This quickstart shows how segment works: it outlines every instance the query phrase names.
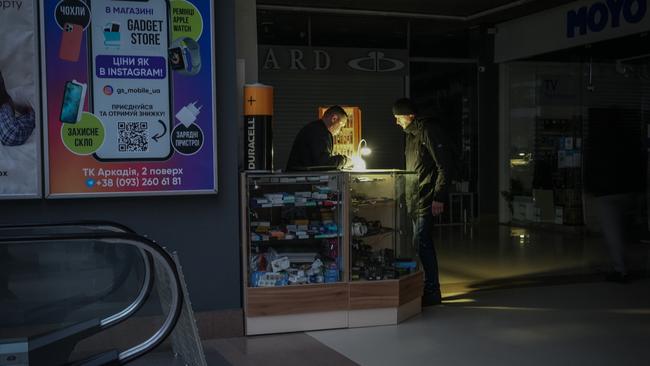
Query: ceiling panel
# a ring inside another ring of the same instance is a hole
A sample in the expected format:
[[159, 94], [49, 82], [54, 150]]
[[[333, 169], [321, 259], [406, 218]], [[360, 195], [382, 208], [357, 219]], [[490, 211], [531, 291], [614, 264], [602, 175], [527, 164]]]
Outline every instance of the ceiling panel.
[[[446, 1], [434, 0], [426, 1], [416, 0], [302, 0], [257, 0], [257, 6], [278, 7], [288, 10], [292, 9], [312, 9], [316, 13], [320, 9], [340, 9], [346, 11], [374, 11], [378, 12], [415, 14], [427, 16], [438, 16], [458, 18], [448, 20], [452, 22], [465, 23], [470, 26], [480, 24], [494, 24], [524, 16], [569, 3], [576, 0], [450, 0]], [[465, 18], [466, 22], [461, 21]]]
[[528, 8], [537, 10], [563, 3], [569, 2], [569, 0], [450, 0], [432, 0], [426, 1], [418, 0], [306, 0], [258, 0], [257, 5], [268, 5], [309, 8], [328, 8], [350, 10], [364, 10], [388, 12], [414, 13], [421, 14], [466, 17], [511, 4], [525, 12]]

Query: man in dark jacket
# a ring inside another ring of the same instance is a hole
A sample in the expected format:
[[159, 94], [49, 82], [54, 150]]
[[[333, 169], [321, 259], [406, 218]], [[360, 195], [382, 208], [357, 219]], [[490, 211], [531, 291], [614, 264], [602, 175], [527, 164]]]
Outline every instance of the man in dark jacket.
[[419, 254], [425, 274], [425, 284], [423, 300], [423, 306], [434, 305], [441, 303], [441, 295], [438, 274], [438, 268], [432, 233], [434, 222], [434, 217], [444, 213], [444, 203], [451, 178], [454, 174], [453, 150], [452, 145], [434, 118], [427, 118], [418, 116], [415, 106], [409, 99], [404, 98], [396, 101], [393, 106], [393, 113], [399, 126], [403, 128], [406, 135], [405, 151], [406, 165], [406, 170], [416, 172], [416, 178], [406, 187], [407, 203], [414, 224], [414, 238], [419, 250]]
[[338, 106], [332, 106], [326, 110], [321, 119], [309, 123], [299, 131], [294, 141], [289, 157], [287, 167], [287, 171], [298, 170], [304, 170], [311, 167], [330, 167], [333, 169], [339, 169], [345, 166], [348, 161], [347, 157], [343, 155], [332, 155], [334, 145], [333, 136], [338, 135], [343, 127], [347, 124], [348, 116], [342, 107]]

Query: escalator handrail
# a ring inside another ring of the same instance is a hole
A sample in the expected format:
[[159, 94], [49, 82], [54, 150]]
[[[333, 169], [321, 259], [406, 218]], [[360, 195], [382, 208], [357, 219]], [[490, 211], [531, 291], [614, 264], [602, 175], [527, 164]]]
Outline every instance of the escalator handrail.
[[[174, 328], [181, 313], [183, 301], [180, 279], [176, 265], [170, 254], [157, 243], [149, 239], [135, 234], [125, 233], [90, 233], [86, 234], [72, 234], [11, 238], [0, 238], [0, 243], [37, 243], [59, 241], [67, 241], [71, 242], [92, 240], [109, 243], [131, 245], [146, 251], [160, 262], [171, 281], [171, 293], [170, 310], [161, 327], [147, 340], [127, 350], [120, 352], [119, 359], [122, 364], [132, 361], [153, 349], [165, 340]], [[107, 321], [110, 317], [102, 320], [102, 322]], [[116, 324], [110, 322], [108, 326]]]
[[[135, 234], [133, 230], [126, 226], [121, 224], [109, 221], [89, 220], [81, 220], [83, 221], [52, 223], [40, 224], [36, 223], [16, 225], [0, 225], [0, 233], [5, 229], [32, 229], [36, 232], [32, 232], [18, 236], [10, 236], [7, 240], [32, 240], [36, 238], [50, 238], [63, 235], [89, 235], [103, 233], [116, 233]], [[108, 327], [119, 324], [141, 308], [148, 297], [153, 286], [154, 278], [152, 274], [152, 258], [143, 249], [140, 250], [145, 268], [143, 284], [135, 300], [126, 308], [122, 311], [107, 318], [102, 321], [102, 327]], [[46, 232], [38, 232], [41, 230], [45, 231], [48, 228], [66, 228], [75, 227], [82, 228], [90, 226], [97, 230], [87, 232], [54, 234]], [[98, 294], [86, 297], [97, 301], [114, 292], [124, 281], [127, 277], [125, 273], [119, 276], [121, 280], [114, 283], [110, 288], [103, 290]], [[65, 299], [63, 302], [68, 307], [71, 299]], [[31, 314], [38, 314], [38, 310], [31, 312]]]
[[143, 283], [137, 296], [131, 304], [120, 312], [104, 319], [101, 321], [101, 325], [104, 329], [118, 324], [127, 319], [142, 307], [151, 293], [155, 279], [155, 277], [152, 273], [153, 263], [153, 259], [149, 253], [142, 249], [140, 249], [145, 269], [144, 274]]
[[[115, 325], [125, 320], [143, 306], [145, 300], [149, 295], [153, 287], [154, 277], [152, 274], [152, 260], [150, 255], [143, 250], [140, 250], [141, 255], [144, 266], [144, 272], [142, 284], [135, 300], [126, 308], [122, 311], [109, 317], [101, 323], [107, 327]], [[74, 306], [75, 302], [91, 302], [100, 301], [120, 288], [128, 276], [127, 272], [123, 272], [120, 276], [120, 280], [117, 281], [107, 289], [103, 289], [100, 293], [92, 296], [88, 296], [80, 298], [69, 298], [47, 306]], [[41, 311], [39, 308], [33, 311]], [[72, 301], [73, 305], [69, 305]]]

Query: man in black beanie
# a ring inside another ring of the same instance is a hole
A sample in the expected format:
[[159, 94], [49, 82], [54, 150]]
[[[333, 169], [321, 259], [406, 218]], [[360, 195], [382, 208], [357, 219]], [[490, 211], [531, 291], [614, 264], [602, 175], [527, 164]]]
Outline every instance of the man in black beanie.
[[396, 101], [393, 106], [393, 113], [397, 124], [402, 127], [406, 135], [405, 151], [406, 165], [406, 170], [416, 172], [416, 179], [406, 187], [407, 205], [412, 218], [414, 231], [414, 240], [417, 245], [421, 262], [425, 273], [425, 282], [424, 295], [422, 301], [423, 306], [436, 305], [441, 303], [441, 295], [438, 274], [438, 267], [435, 249], [433, 245], [433, 235], [434, 217], [443, 213], [445, 199], [448, 195], [447, 191], [450, 180], [456, 172], [452, 145], [437, 122], [437, 117], [420, 117], [416, 108], [410, 99], [403, 98]]

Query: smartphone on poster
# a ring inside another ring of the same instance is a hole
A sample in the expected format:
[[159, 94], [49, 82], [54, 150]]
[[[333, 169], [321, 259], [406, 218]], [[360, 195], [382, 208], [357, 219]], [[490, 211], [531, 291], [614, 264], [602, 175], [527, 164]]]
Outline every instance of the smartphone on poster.
[[81, 46], [83, 34], [83, 28], [81, 25], [69, 23], [64, 23], [59, 51], [59, 58], [66, 61], [75, 62], [79, 60]]
[[138, 160], [165, 160], [172, 156], [171, 136], [172, 122], [172, 84], [169, 61], [170, 27], [168, 0], [87, 0], [92, 9], [89, 38], [90, 107], [92, 111], [103, 123], [105, 130], [105, 142], [94, 155], [98, 160], [107, 161]]
[[81, 118], [83, 111], [85, 97], [87, 88], [86, 85], [75, 80], [65, 82], [65, 84], [60, 115], [60, 121], [64, 123], [77, 123]]

